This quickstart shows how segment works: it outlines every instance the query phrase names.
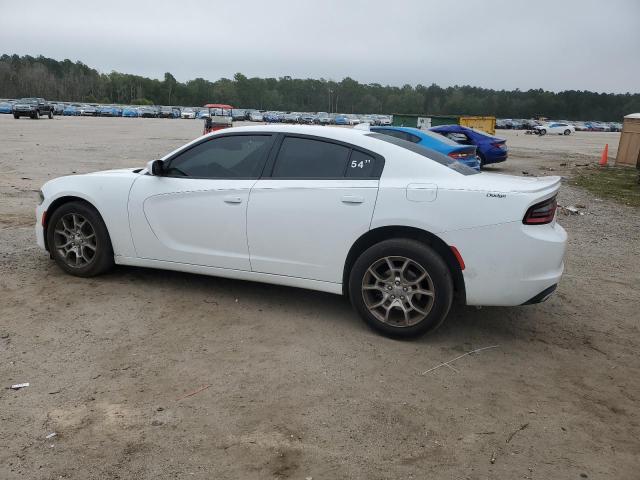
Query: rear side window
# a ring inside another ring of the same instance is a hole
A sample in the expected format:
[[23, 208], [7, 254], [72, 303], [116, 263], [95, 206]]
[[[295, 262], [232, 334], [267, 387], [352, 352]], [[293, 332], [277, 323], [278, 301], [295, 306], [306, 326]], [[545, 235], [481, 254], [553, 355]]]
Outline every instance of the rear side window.
[[286, 137], [283, 141], [276, 160], [272, 178], [343, 178], [350, 154], [350, 149], [344, 146], [313, 139], [293, 137]]
[[378, 170], [376, 163], [376, 159], [371, 155], [357, 150], [353, 150], [346, 171], [345, 177], [350, 178], [373, 178], [379, 176], [376, 171]]

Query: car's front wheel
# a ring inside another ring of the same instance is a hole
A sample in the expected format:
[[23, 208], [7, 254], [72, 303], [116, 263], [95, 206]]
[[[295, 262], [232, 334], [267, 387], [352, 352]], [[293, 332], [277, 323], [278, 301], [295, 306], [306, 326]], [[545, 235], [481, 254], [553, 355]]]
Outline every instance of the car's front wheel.
[[352, 305], [364, 320], [373, 328], [388, 336], [406, 338], [415, 337], [434, 330], [442, 324], [450, 309], [453, 297], [453, 283], [450, 271], [444, 261], [432, 248], [418, 241], [409, 239], [390, 239], [374, 245], [361, 254], [351, 270], [349, 281], [349, 294]]
[[71, 202], [63, 205], [54, 211], [48, 221], [47, 228], [47, 245], [55, 261], [64, 271], [73, 275], [84, 277], [94, 276], [105, 272], [113, 266], [114, 262], [112, 247], [106, 226], [99, 214], [92, 206], [82, 202]]
[[571, 131], [568, 129], [567, 128], [564, 132], [564, 134], [565, 136], [570, 135]]
[[544, 129], [540, 129], [539, 131], [539, 135], [543, 136], [546, 135], [547, 131]]
[[51, 110], [49, 110], [48, 114], [48, 118], [51, 119], [53, 119], [53, 111]]

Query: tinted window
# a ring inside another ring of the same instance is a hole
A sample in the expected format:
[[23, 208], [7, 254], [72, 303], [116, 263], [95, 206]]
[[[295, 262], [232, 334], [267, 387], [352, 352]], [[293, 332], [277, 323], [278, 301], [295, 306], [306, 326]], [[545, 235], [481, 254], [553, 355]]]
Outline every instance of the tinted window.
[[322, 141], [304, 138], [286, 137], [282, 143], [275, 165], [272, 176], [276, 178], [334, 178], [343, 177], [350, 152], [349, 148], [343, 146]]
[[255, 136], [241, 135], [215, 138], [199, 144], [174, 158], [170, 162], [167, 174], [171, 176], [182, 176], [202, 178], [256, 178], [260, 176], [271, 141], [271, 136]]
[[419, 146], [413, 143], [386, 135], [375, 133], [368, 133], [367, 136], [381, 140], [406, 149], [450, 168], [455, 171], [464, 175], [469, 175], [481, 173], [445, 155], [434, 150]]
[[405, 133], [406, 132], [401, 131], [386, 129], [378, 129], [372, 128], [371, 131], [382, 134], [408, 141], [410, 141], [409, 136], [409, 134]]
[[364, 178], [362, 177], [369, 178], [378, 177], [376, 165], [376, 159], [371, 155], [357, 150], [353, 150], [348, 164], [345, 176], [347, 177]]
[[446, 137], [460, 144], [468, 144], [466, 145], [472, 144], [472, 143], [466, 135], [462, 133], [455, 132], [451, 132], [446, 134]]

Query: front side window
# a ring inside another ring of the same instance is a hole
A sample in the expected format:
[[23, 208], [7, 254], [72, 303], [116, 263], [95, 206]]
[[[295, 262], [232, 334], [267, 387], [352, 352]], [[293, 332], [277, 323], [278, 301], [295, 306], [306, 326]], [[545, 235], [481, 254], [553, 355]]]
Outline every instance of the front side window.
[[233, 178], [257, 179], [261, 174], [272, 139], [271, 135], [238, 135], [215, 138], [199, 144], [171, 159], [167, 168], [167, 175], [177, 177], [212, 178], [220, 179]]
[[318, 140], [294, 137], [286, 137], [283, 141], [276, 160], [272, 176], [274, 178], [343, 178], [350, 154], [350, 148], [340, 145]]

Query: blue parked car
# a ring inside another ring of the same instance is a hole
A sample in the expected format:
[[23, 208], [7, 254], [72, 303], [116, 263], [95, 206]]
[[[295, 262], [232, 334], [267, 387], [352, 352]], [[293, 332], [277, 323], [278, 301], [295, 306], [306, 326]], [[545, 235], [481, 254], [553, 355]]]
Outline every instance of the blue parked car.
[[209, 110], [207, 109], [203, 109], [198, 111], [195, 118], [198, 119], [204, 119], [210, 117]]
[[100, 106], [102, 107], [98, 107], [97, 111], [99, 116], [113, 117], [117, 117], [122, 116], [122, 110], [120, 107], [112, 106]]
[[337, 115], [334, 120], [335, 125], [350, 125], [350, 119], [345, 115]]
[[0, 113], [12, 114], [12, 110], [13, 104], [12, 104], [8, 102], [2, 102], [4, 103], [0, 103]]
[[281, 122], [281, 117], [275, 112], [265, 112], [263, 115], [263, 121], [269, 123], [276, 123]]
[[480, 170], [480, 162], [476, 154], [476, 147], [460, 145], [453, 141], [429, 130], [422, 130], [411, 127], [402, 127], [391, 126], [387, 127], [370, 127], [369, 131], [387, 135], [414, 143], [428, 149], [434, 150], [447, 156], [463, 164], [476, 170]]
[[445, 125], [430, 128], [430, 131], [436, 132], [461, 145], [472, 145], [476, 146], [476, 153], [481, 162], [481, 166], [505, 161], [508, 156], [508, 150], [505, 139], [495, 137], [474, 129], [458, 125]]
[[138, 109], [134, 107], [124, 107], [122, 111], [122, 117], [138, 117], [139, 115]]
[[76, 116], [80, 115], [80, 111], [76, 105], [68, 105], [64, 108], [63, 112], [63, 116]]

